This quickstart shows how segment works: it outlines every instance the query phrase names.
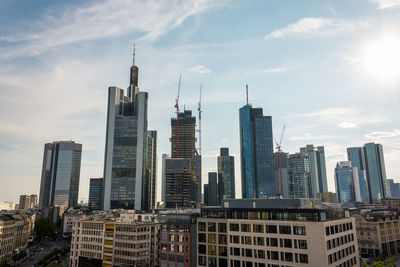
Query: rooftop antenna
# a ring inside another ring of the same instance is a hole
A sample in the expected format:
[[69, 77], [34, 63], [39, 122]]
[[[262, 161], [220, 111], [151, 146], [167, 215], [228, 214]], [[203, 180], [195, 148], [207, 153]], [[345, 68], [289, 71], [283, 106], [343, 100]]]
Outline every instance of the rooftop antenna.
[[133, 49], [133, 66], [135, 66], [135, 44], [134, 42]]
[[246, 105], [248, 105], [248, 84], [246, 84]]

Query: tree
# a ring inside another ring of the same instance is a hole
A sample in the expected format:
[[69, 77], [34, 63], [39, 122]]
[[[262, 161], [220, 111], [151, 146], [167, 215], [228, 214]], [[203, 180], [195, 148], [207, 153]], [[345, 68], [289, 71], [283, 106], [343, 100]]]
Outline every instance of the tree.
[[397, 261], [396, 257], [393, 257], [393, 256], [389, 258], [386, 263], [387, 267], [392, 267], [396, 266]]
[[385, 267], [385, 265], [383, 261], [375, 261], [372, 265], [372, 267]]
[[50, 217], [41, 217], [43, 218], [39, 218], [35, 223], [35, 232], [38, 239], [41, 240], [43, 237], [52, 235], [53, 234], [55, 230], [55, 226]]
[[362, 264], [362, 266], [360, 267], [369, 267], [369, 264], [367, 262], [363, 261]]

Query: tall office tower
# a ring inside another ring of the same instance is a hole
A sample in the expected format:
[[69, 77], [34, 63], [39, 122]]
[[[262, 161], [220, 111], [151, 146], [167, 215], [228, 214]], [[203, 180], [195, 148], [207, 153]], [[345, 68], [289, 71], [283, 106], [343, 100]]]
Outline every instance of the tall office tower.
[[271, 116], [263, 116], [263, 108], [254, 108], [248, 103], [239, 110], [240, 124], [241, 167], [242, 179], [242, 198], [259, 198], [275, 196], [276, 192], [274, 173], [274, 166], [272, 124], [272, 120]]
[[143, 205], [147, 211], [155, 208], [156, 206], [155, 199], [156, 201], [156, 186], [157, 164], [157, 131], [148, 131], [147, 142], [147, 148], [146, 171], [146, 177], [143, 183], [143, 195], [145, 196], [143, 200]]
[[351, 162], [349, 161], [344, 161], [337, 163], [335, 170], [335, 186], [338, 198], [338, 201], [342, 203], [347, 202], [361, 202], [361, 196], [359, 184], [358, 169], [357, 167], [352, 167]]
[[139, 92], [138, 85], [138, 69], [133, 61], [133, 65], [131, 68], [130, 83], [127, 96], [124, 95], [124, 90], [117, 87], [109, 87], [108, 94], [107, 126], [105, 152], [104, 169], [104, 176], [102, 204], [104, 210], [117, 209], [125, 209], [146, 210], [146, 197], [144, 187], [146, 183], [147, 133], [147, 114], [148, 92]]
[[91, 178], [90, 180], [89, 197], [89, 201], [88, 205], [90, 209], [94, 210], [98, 210], [101, 209], [101, 202], [103, 183], [103, 178]]
[[394, 180], [392, 179], [387, 179], [386, 182], [387, 198], [391, 198], [393, 197], [392, 194], [392, 188], [394, 188]]
[[190, 175], [188, 183], [190, 188], [189, 192], [190, 204], [200, 203], [200, 197], [198, 187], [198, 178], [199, 178], [196, 174], [198, 159], [196, 156], [196, 150], [195, 145], [196, 141], [195, 132], [196, 121], [196, 117], [192, 116], [192, 111], [188, 110], [184, 110], [184, 112], [179, 113], [178, 119], [176, 118], [171, 118], [171, 158], [190, 159]]
[[308, 154], [312, 181], [312, 195], [315, 199], [318, 193], [323, 193], [328, 192], [327, 183], [326, 171], [325, 158], [324, 148], [322, 145], [315, 148], [312, 144], [302, 148], [300, 148], [300, 153]]
[[162, 154], [162, 165], [161, 169], [162, 171], [161, 191], [161, 202], [164, 203], [165, 203], [166, 199], [166, 161], [169, 157], [169, 155], [167, 154]]
[[360, 147], [350, 147], [352, 148], [347, 148], [347, 153], [348, 159], [351, 163], [352, 167], [356, 167], [358, 170], [359, 185], [360, 189], [361, 197], [361, 201], [367, 203], [370, 201], [369, 194], [367, 179], [366, 167], [365, 156], [364, 148]]
[[165, 187], [165, 207], [168, 208], [191, 207], [191, 202], [189, 194], [190, 190], [190, 184], [192, 175], [191, 168], [191, 163], [190, 159], [167, 158], [165, 161], [165, 180], [166, 178]]
[[18, 206], [20, 210], [26, 210], [30, 209], [30, 196], [28, 195], [20, 195], [19, 206]]
[[31, 209], [35, 207], [36, 205], [37, 207], [38, 202], [37, 204], [38, 200], [38, 196], [36, 194], [32, 194], [31, 196], [30, 194], [30, 207]]
[[220, 148], [220, 155], [217, 160], [218, 162], [218, 177], [220, 181], [218, 181], [220, 189], [220, 199], [235, 199], [235, 174], [234, 161], [234, 157], [229, 155], [229, 148]]
[[386, 174], [384, 158], [383, 152], [383, 148], [381, 144], [368, 143], [363, 146], [365, 154], [365, 158], [368, 184], [370, 199], [371, 203], [380, 202], [381, 199], [387, 197]]
[[275, 170], [276, 188], [276, 193], [280, 195], [284, 198], [286, 198], [290, 197], [289, 191], [288, 178], [288, 167], [287, 163], [288, 153], [282, 152], [275, 152], [274, 155], [274, 166]]
[[292, 154], [288, 156], [287, 162], [288, 166], [288, 175], [289, 197], [292, 198], [313, 198], [312, 191], [311, 173], [310, 168], [309, 158], [307, 154], [298, 153]]
[[206, 206], [210, 205], [208, 203], [208, 184], [204, 184], [204, 205]]
[[400, 198], [400, 183], [395, 183], [393, 179], [387, 179], [387, 183], [388, 191], [390, 190], [390, 194], [391, 198]]
[[78, 197], [80, 174], [82, 147], [82, 145], [74, 142], [75, 141], [59, 141], [45, 144], [40, 191], [39, 200], [39, 208], [45, 208], [51, 206], [60, 206], [67, 208], [76, 206], [78, 201]]
[[219, 203], [218, 185], [217, 180], [217, 173], [215, 172], [209, 172], [208, 175], [208, 182], [207, 195], [208, 199], [206, 203], [207, 203], [208, 206], [217, 206]]

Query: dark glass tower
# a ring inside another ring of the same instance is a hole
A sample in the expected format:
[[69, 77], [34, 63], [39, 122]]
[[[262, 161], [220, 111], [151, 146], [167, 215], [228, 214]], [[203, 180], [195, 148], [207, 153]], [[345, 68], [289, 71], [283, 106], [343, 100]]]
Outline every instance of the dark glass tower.
[[310, 167], [309, 158], [307, 154], [297, 153], [289, 155], [287, 159], [288, 177], [289, 193], [289, 197], [294, 198], [312, 198], [312, 188]]
[[358, 170], [359, 184], [361, 197], [361, 201], [364, 202], [368, 203], [369, 201], [368, 185], [367, 180], [366, 166], [365, 159], [364, 148], [360, 147], [350, 147], [352, 148], [347, 148], [347, 153], [348, 159], [351, 163], [352, 167], [356, 167]]
[[218, 160], [218, 176], [219, 196], [220, 200], [225, 199], [235, 199], [235, 174], [234, 161], [234, 157], [229, 155], [229, 148], [220, 148], [220, 155], [217, 160]]
[[361, 197], [358, 178], [358, 168], [352, 166], [350, 161], [345, 161], [343, 162], [337, 163], [335, 170], [335, 186], [339, 202], [343, 203], [348, 202], [361, 202]]
[[98, 210], [101, 209], [101, 202], [102, 190], [103, 178], [92, 178], [90, 179], [89, 198], [89, 202], [88, 204], [90, 209], [94, 210]]
[[73, 207], [77, 206], [78, 198], [81, 161], [82, 145], [71, 141], [59, 141], [57, 142], [49, 143], [45, 144], [44, 157], [43, 156], [42, 174], [40, 190], [39, 205], [40, 208], [45, 208], [51, 206], [62, 206], [65, 208]]
[[273, 137], [272, 130], [272, 120], [271, 116], [263, 116], [263, 112], [262, 108], [252, 108], [252, 105], [247, 104], [239, 109], [240, 121], [240, 134], [241, 156], [242, 186], [242, 198], [258, 198], [275, 196], [276, 192], [274, 173]]
[[363, 146], [365, 154], [365, 159], [366, 165], [368, 186], [369, 190], [369, 194], [371, 203], [380, 202], [381, 199], [387, 197], [386, 174], [384, 158], [383, 152], [383, 148], [381, 144], [368, 143]]

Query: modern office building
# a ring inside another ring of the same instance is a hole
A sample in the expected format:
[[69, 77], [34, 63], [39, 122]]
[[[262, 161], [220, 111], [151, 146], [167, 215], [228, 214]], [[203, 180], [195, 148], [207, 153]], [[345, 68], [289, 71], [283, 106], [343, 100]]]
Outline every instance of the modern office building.
[[90, 217], [74, 221], [72, 231], [71, 239], [70, 262], [69, 266], [73, 267], [82, 266], [159, 266], [158, 261], [158, 238], [160, 225], [155, 219], [154, 215], [148, 214], [121, 214], [116, 215], [108, 214], [106, 216]]
[[95, 210], [100, 210], [101, 208], [102, 195], [103, 183], [103, 178], [92, 178], [90, 179], [89, 196], [89, 200], [88, 205], [90, 209]]
[[38, 196], [36, 194], [32, 194], [31, 196], [30, 194], [30, 208], [32, 209], [37, 206], [38, 202]]
[[201, 209], [201, 216], [197, 219], [198, 249], [198, 266], [232, 267], [249, 266], [265, 267], [270, 266], [359, 266], [359, 255], [356, 237], [355, 219], [350, 216], [348, 211], [342, 209], [324, 208], [318, 208], [319, 204], [316, 200], [304, 199], [242, 199], [240, 200], [223, 200], [221, 207], [206, 207]]
[[185, 110], [179, 113], [178, 118], [171, 118], [171, 158], [176, 159], [190, 159], [190, 175], [188, 183], [189, 183], [189, 195], [190, 203], [193, 205], [200, 203], [201, 195], [199, 194], [200, 190], [200, 177], [196, 174], [198, 173], [197, 169], [201, 167], [201, 163], [196, 156], [196, 138], [195, 133], [196, 121], [196, 117], [192, 116], [192, 110]]
[[386, 190], [390, 191], [390, 197], [393, 198], [400, 198], [400, 183], [395, 183], [393, 179], [387, 179], [387, 185], [388, 189]]
[[348, 160], [349, 161], [351, 162], [352, 166], [358, 168], [359, 185], [360, 189], [361, 196], [362, 202], [366, 203], [370, 202], [368, 186], [367, 179], [366, 165], [365, 158], [364, 148], [360, 147], [350, 147], [352, 148], [347, 148], [347, 152]]
[[297, 154], [292, 154], [288, 156], [287, 160], [288, 178], [288, 189], [289, 193], [288, 198], [313, 198], [312, 191], [312, 185], [309, 158], [308, 154], [296, 153]]
[[275, 152], [274, 155], [274, 163], [276, 186], [276, 193], [284, 198], [288, 198], [290, 197], [289, 190], [288, 169], [288, 164], [287, 160], [289, 154], [284, 152]]
[[300, 153], [307, 154], [309, 159], [310, 169], [311, 173], [312, 189], [312, 196], [315, 198], [319, 192], [320, 193], [328, 192], [327, 183], [326, 170], [325, 157], [324, 148], [322, 145], [315, 148], [312, 144], [307, 146], [300, 149]]
[[361, 196], [359, 184], [358, 169], [357, 167], [352, 167], [352, 166], [350, 161], [343, 161], [337, 163], [335, 170], [335, 186], [339, 202], [343, 203], [348, 202], [361, 202]]
[[169, 157], [169, 155], [167, 154], [162, 154], [162, 164], [161, 171], [162, 169], [161, 180], [162, 178], [161, 185], [161, 202], [164, 203], [165, 203], [166, 199], [166, 165], [166, 161]]
[[217, 176], [219, 175], [215, 172], [209, 172], [208, 175], [208, 186], [204, 189], [208, 191], [206, 192], [205, 190], [205, 194], [207, 197], [207, 199], [205, 199], [205, 205], [210, 206], [215, 206], [219, 204], [219, 185], [217, 181]]
[[52, 206], [61, 206], [65, 208], [77, 206], [78, 198], [81, 161], [82, 145], [74, 142], [75, 141], [57, 141], [55, 142], [45, 144], [42, 171], [39, 200], [39, 207], [43, 209]]
[[30, 196], [28, 195], [21, 195], [20, 198], [18, 208], [21, 210], [26, 210], [30, 209]]
[[263, 108], [254, 108], [248, 103], [239, 110], [240, 124], [241, 167], [242, 181], [242, 198], [255, 198], [272, 197], [276, 195], [275, 187], [274, 167], [272, 123], [272, 117], [263, 115]]
[[192, 167], [190, 159], [166, 158], [165, 161], [165, 189], [165, 207], [170, 208], [191, 207], [192, 205], [191, 199], [189, 195], [190, 194], [190, 190], [192, 174], [191, 167]]
[[235, 174], [234, 157], [229, 155], [229, 148], [220, 148], [220, 155], [217, 160], [218, 162], [218, 177], [220, 181], [218, 181], [220, 189], [219, 188], [220, 198], [223, 199], [235, 199]]
[[108, 94], [107, 128], [106, 133], [103, 189], [103, 210], [118, 209], [125, 209], [146, 210], [146, 190], [144, 190], [146, 183], [146, 169], [147, 147], [148, 136], [147, 131], [147, 114], [148, 92], [139, 92], [138, 83], [138, 70], [133, 59], [133, 64], [131, 68], [131, 77], [127, 95], [126, 97], [123, 90], [117, 87], [108, 87]]
[[317, 198], [321, 200], [321, 202], [330, 203], [336, 203], [338, 202], [337, 193], [329, 192], [324, 192], [326, 193], [321, 193], [317, 194]]
[[151, 210], [156, 208], [157, 207], [156, 203], [157, 189], [157, 138], [157, 131], [153, 130], [149, 130], [148, 134], [147, 165], [147, 169], [149, 170], [150, 181], [149, 186], [149, 209]]

